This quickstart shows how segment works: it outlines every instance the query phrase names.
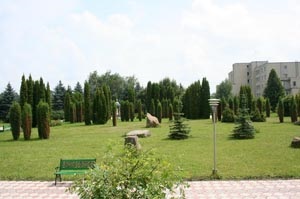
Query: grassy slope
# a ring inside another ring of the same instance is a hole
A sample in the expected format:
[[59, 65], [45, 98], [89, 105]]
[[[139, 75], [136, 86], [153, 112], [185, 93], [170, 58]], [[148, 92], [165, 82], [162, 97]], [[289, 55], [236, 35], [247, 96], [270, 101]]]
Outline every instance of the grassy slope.
[[[54, 180], [53, 170], [58, 164], [60, 158], [83, 158], [96, 157], [99, 163], [107, 145], [111, 143], [117, 148], [123, 146], [124, 139], [123, 135], [130, 130], [140, 129], [144, 129], [145, 125], [145, 121], [141, 122], [135, 122], [123, 123], [119, 122], [117, 127], [112, 127], [111, 123], [101, 126], [85, 126], [82, 124], [65, 124], [62, 126], [51, 128], [50, 140], [39, 140], [37, 134], [37, 129], [33, 129], [31, 141], [24, 141], [22, 136], [19, 141], [12, 141], [12, 137], [10, 132], [0, 133], [0, 179], [31, 180]], [[292, 138], [297, 135], [300, 136], [299, 127], [288, 122], [289, 118], [286, 118], [287, 123], [279, 124], [277, 118], [268, 118], [268, 122], [264, 123], [254, 123], [256, 129], [259, 129], [260, 133], [256, 134], [255, 139], [247, 140], [231, 140], [229, 136], [235, 124], [229, 124], [217, 123], [217, 168], [223, 179], [232, 179], [236, 178], [243, 179], [249, 178], [290, 177], [300, 178], [300, 150], [289, 147]], [[213, 165], [213, 151], [212, 124], [210, 120], [191, 120], [188, 122], [191, 127], [191, 138], [186, 140], [176, 141], [168, 140], [169, 122], [165, 119], [160, 128], [150, 129], [152, 136], [148, 138], [141, 138], [140, 142], [144, 150], [154, 148], [159, 154], [163, 155], [167, 158], [174, 164], [183, 168], [185, 178], [194, 179], [208, 179], [211, 173]]]

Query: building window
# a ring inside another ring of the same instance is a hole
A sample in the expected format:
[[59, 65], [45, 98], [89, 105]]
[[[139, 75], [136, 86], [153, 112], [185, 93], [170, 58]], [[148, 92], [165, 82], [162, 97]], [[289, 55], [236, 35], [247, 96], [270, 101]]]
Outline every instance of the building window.
[[247, 76], [249, 76], [249, 72], [247, 72]]
[[296, 81], [293, 81], [293, 86], [296, 87]]

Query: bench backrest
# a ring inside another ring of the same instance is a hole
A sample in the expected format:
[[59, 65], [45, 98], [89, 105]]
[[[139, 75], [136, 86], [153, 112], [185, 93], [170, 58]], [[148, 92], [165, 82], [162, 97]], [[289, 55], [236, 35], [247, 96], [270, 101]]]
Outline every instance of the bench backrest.
[[67, 170], [65, 169], [72, 170], [80, 170], [94, 168], [96, 161], [96, 159], [61, 159], [60, 162], [60, 170]]

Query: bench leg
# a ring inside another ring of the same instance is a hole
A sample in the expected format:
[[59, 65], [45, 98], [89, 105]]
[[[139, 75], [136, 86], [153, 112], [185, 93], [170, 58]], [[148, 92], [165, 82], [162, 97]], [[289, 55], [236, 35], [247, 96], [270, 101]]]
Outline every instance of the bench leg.
[[61, 174], [56, 174], [55, 179], [55, 187], [57, 183], [57, 179], [59, 178], [60, 182], [62, 181]]

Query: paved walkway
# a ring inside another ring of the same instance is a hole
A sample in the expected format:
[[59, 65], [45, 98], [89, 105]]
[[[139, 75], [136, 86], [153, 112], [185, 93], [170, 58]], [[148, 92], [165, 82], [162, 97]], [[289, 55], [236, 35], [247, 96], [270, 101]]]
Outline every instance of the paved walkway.
[[[300, 199], [300, 179], [298, 180], [261, 180], [255, 181], [251, 180], [247, 181], [199, 181], [189, 182], [190, 187], [186, 189], [186, 198], [189, 199], [214, 198], [221, 199], [232, 199], [251, 198], [284, 199], [288, 198], [293, 199]], [[54, 199], [76, 199], [79, 197], [66, 191], [66, 190], [71, 184], [71, 182], [58, 183], [55, 187], [53, 182], [45, 181], [0, 181], [0, 198], [11, 199]]]

